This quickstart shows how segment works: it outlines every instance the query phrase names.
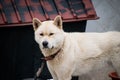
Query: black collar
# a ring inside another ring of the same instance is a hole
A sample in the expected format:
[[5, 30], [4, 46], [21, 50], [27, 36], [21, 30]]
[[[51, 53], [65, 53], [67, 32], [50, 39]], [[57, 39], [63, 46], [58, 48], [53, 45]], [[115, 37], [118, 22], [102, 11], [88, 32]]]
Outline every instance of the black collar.
[[60, 48], [57, 52], [49, 56], [42, 58], [41, 59], [46, 61], [51, 60], [53, 60], [57, 54], [62, 50]]

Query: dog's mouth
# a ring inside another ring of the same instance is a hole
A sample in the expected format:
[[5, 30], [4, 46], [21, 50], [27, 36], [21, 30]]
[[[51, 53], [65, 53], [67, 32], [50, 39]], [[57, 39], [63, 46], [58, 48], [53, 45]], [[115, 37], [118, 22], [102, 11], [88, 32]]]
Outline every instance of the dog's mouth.
[[49, 46], [44, 47], [43, 45], [42, 49], [47, 50], [55, 48], [53, 47], [55, 46], [47, 47]]

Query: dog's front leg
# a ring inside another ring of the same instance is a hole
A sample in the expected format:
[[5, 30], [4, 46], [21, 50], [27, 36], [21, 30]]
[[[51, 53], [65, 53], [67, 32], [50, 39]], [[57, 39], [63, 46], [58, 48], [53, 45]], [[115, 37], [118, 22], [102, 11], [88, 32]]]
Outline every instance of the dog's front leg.
[[50, 68], [49, 70], [53, 78], [53, 80], [58, 80], [57, 76]]
[[58, 80], [57, 76], [55, 75], [56, 74], [50, 71], [51, 74], [53, 78], [53, 80]]
[[62, 73], [58, 75], [56, 76], [58, 76], [58, 80], [71, 80], [71, 78], [72, 78], [70, 73], [66, 74]]
[[55, 72], [53, 67], [47, 63], [47, 66], [53, 78], [53, 80], [58, 80], [57, 75]]

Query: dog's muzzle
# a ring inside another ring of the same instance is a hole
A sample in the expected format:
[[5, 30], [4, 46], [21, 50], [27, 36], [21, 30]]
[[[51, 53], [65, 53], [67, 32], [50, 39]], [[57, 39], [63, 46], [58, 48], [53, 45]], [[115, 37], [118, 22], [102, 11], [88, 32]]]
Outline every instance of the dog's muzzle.
[[42, 44], [44, 48], [48, 48], [48, 42], [47, 41], [43, 41]]

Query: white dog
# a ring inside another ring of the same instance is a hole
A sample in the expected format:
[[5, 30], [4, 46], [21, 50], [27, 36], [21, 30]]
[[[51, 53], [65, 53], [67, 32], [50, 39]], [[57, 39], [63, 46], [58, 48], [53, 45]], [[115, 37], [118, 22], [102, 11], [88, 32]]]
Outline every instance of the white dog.
[[[72, 33], [67, 33], [63, 31], [62, 26], [62, 21], [60, 16], [58, 16], [53, 20], [41, 22], [39, 19], [35, 18], [33, 20], [33, 25], [35, 33], [35, 39], [36, 41], [39, 45], [41, 50], [47, 61], [47, 65], [51, 74], [52, 74], [54, 80], [71, 80], [71, 76], [73, 75], [78, 76], [84, 75], [93, 72], [98, 72], [103, 69], [105, 70], [109, 68], [113, 68], [120, 76], [120, 33], [118, 32], [114, 32], [96, 33], [76, 33], [78, 32]], [[95, 79], [92, 77], [90, 77], [89, 80], [103, 80], [99, 78]], [[106, 80], [109, 79], [108, 76], [108, 74], [105, 74], [101, 77], [107, 77]], [[91, 76], [99, 76], [99, 74], [95, 74]]]

